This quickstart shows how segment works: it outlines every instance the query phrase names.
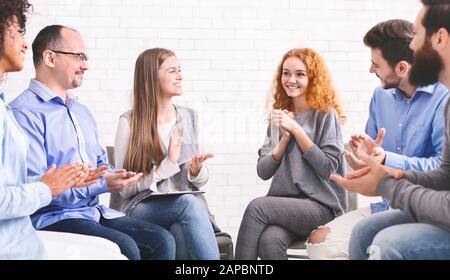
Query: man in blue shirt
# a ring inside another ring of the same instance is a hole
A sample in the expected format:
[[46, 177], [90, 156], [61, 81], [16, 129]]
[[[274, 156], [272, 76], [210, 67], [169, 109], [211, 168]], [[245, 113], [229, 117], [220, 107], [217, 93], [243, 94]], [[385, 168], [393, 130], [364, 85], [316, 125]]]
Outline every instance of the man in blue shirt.
[[[398, 169], [409, 170], [429, 171], [438, 168], [440, 163], [444, 138], [444, 120], [442, 116], [448, 97], [448, 90], [443, 84], [439, 83], [424, 87], [415, 87], [409, 81], [409, 73], [413, 60], [413, 53], [409, 46], [414, 34], [412, 23], [402, 20], [390, 20], [376, 25], [365, 35], [364, 42], [371, 50], [372, 64], [369, 71], [375, 74], [380, 80], [382, 85], [375, 89], [369, 108], [369, 118], [366, 125], [365, 135], [354, 135], [350, 141], [351, 152], [346, 152], [345, 156], [350, 166], [356, 171], [367, 165], [356, 156], [363, 152], [373, 155], [378, 161], [386, 166]], [[389, 209], [389, 201], [384, 200], [379, 203], [374, 203], [369, 207], [350, 212], [330, 222], [312, 233], [307, 244], [307, 251], [312, 259], [346, 259], [348, 255], [348, 244], [351, 232], [356, 223], [372, 214]]]
[[[27, 160], [29, 177], [40, 174], [54, 164], [58, 165], [75, 162], [81, 162], [100, 169], [107, 165], [105, 152], [99, 144], [96, 123], [88, 108], [69, 95], [67, 91], [81, 86], [84, 73], [88, 68], [85, 46], [81, 36], [76, 30], [58, 25], [47, 27], [40, 31], [33, 43], [33, 59], [36, 70], [36, 78], [31, 81], [28, 89], [10, 103], [17, 121], [28, 137], [29, 141], [28, 147], [29, 155]], [[171, 234], [162, 227], [125, 216], [121, 213], [99, 204], [99, 195], [108, 192], [119, 192], [135, 183], [143, 175], [123, 170], [110, 171], [101, 177], [98, 183], [79, 189], [71, 189], [54, 198], [49, 206], [42, 208], [31, 216], [33, 224], [37, 229], [92, 235], [108, 239], [116, 243], [120, 248], [122, 253], [130, 259], [173, 259], [175, 255], [175, 242]]]

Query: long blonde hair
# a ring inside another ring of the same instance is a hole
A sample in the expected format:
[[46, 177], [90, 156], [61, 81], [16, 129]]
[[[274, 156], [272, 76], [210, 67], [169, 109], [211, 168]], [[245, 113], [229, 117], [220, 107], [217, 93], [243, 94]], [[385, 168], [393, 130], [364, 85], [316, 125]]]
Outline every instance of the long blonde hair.
[[135, 67], [134, 80], [133, 107], [131, 113], [131, 130], [129, 143], [123, 165], [123, 168], [137, 172], [142, 172], [146, 175], [150, 174], [154, 165], [159, 165], [164, 158], [163, 152], [157, 127], [158, 107], [158, 98], [160, 94], [160, 87], [158, 75], [158, 70], [165, 60], [172, 56], [175, 56], [174, 52], [166, 49], [158, 48], [153, 48], [145, 51], [137, 58]]
[[317, 52], [309, 48], [301, 48], [299, 49], [292, 49], [285, 54], [277, 69], [273, 83], [273, 99], [274, 97], [273, 109], [277, 109], [293, 111], [294, 110], [292, 100], [285, 91], [281, 82], [284, 62], [290, 57], [298, 57], [306, 66], [309, 80], [306, 95], [306, 100], [309, 106], [318, 111], [323, 112], [329, 112], [332, 108], [336, 110], [342, 124], [345, 122], [346, 118], [337, 99], [337, 95], [333, 86], [329, 72], [323, 60]]

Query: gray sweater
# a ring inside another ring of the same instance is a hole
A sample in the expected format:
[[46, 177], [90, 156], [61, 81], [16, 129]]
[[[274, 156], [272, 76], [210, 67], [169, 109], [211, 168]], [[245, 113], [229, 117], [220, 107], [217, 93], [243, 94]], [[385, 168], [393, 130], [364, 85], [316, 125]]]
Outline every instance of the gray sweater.
[[296, 120], [303, 128], [314, 144], [310, 150], [303, 152], [294, 138], [291, 139], [280, 162], [273, 159], [272, 152], [277, 143], [271, 136], [271, 130], [269, 126], [264, 145], [259, 149], [259, 157], [257, 167], [257, 171], [260, 178], [267, 180], [273, 177], [269, 191], [267, 196], [296, 197], [307, 197], [312, 199], [333, 209], [336, 216], [337, 216], [347, 211], [346, 191], [329, 179], [330, 175], [334, 173], [344, 176], [345, 170], [345, 164], [343, 156], [344, 147], [342, 136], [342, 128], [337, 113], [333, 110], [327, 113], [319, 112], [310, 108], [308, 111], [296, 114]]
[[450, 99], [445, 106], [445, 139], [442, 158], [440, 167], [433, 171], [429, 172], [409, 171], [405, 172], [406, 179], [398, 180], [388, 175], [384, 176], [379, 185], [377, 190], [380, 195], [390, 200], [393, 208], [400, 209], [410, 216], [415, 222], [432, 224], [450, 232], [450, 146]]

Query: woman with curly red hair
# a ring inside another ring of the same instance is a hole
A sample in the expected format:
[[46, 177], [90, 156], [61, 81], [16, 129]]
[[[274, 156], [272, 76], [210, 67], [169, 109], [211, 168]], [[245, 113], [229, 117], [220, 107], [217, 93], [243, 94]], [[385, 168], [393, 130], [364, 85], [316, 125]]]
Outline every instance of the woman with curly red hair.
[[324, 61], [316, 51], [306, 48], [291, 50], [285, 54], [277, 70], [273, 87], [274, 102], [270, 117], [270, 124], [264, 144], [260, 149], [257, 170], [259, 177], [265, 180], [273, 179], [267, 196], [255, 199], [247, 207], [240, 226], [236, 249], [236, 259], [287, 259], [286, 249], [298, 239], [305, 239], [316, 227], [333, 219], [346, 211], [346, 191], [328, 179], [332, 173], [344, 174], [345, 167], [343, 157], [344, 146], [342, 138], [342, 124], [346, 119], [337, 100], [336, 93], [332, 86], [331, 79]]

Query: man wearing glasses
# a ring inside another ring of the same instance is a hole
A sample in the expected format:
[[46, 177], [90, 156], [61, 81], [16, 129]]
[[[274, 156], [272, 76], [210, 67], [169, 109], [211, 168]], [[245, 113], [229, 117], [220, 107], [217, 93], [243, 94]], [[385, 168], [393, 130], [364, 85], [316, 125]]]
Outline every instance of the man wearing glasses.
[[[98, 143], [98, 135], [95, 122], [89, 110], [68, 94], [68, 90], [76, 88], [82, 85], [84, 74], [88, 67], [85, 45], [80, 35], [76, 30], [58, 25], [52, 25], [41, 30], [32, 44], [34, 65], [36, 70], [36, 79], [32, 79], [28, 89], [10, 103], [16, 118], [28, 138], [28, 177], [40, 174], [55, 163], [57, 167], [67, 163], [80, 162], [91, 164], [92, 173], [100, 172], [108, 169], [105, 152]], [[99, 195], [108, 192], [119, 192], [135, 183], [143, 175], [123, 170], [110, 170], [97, 183], [81, 189], [71, 189], [53, 198], [50, 205], [39, 210], [31, 216], [35, 229], [91, 235], [106, 238], [117, 244], [124, 255], [130, 259], [173, 259], [175, 255], [175, 242], [171, 234], [162, 227], [128, 217], [121, 213], [99, 204]]]

